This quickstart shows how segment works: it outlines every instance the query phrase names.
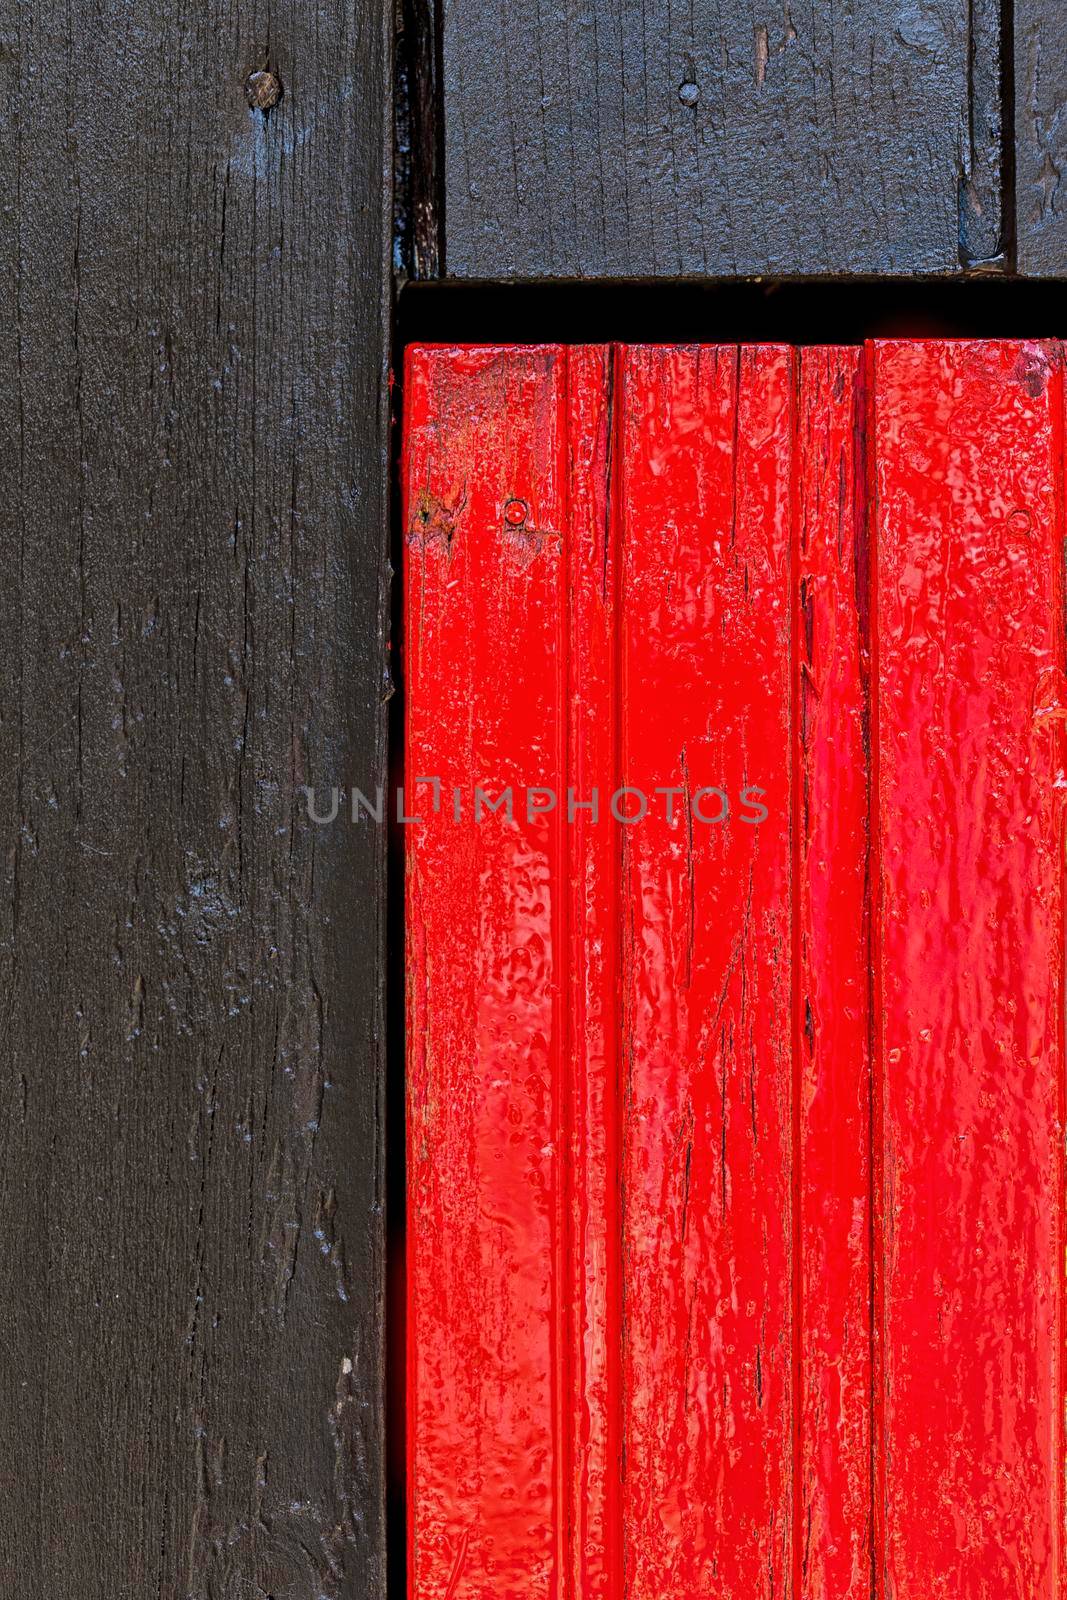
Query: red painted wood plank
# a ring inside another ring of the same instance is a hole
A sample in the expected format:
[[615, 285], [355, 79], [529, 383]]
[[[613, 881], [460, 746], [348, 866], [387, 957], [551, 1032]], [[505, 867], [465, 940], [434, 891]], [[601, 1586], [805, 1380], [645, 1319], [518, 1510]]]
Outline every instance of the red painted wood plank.
[[[608, 370], [603, 351], [415, 351], [407, 367], [405, 500], [406, 554], [407, 809], [425, 819], [406, 828], [408, 871], [409, 1442], [412, 1594], [424, 1600], [610, 1593], [618, 1475], [617, 1337], [609, 1339], [610, 1301], [618, 1298], [618, 1236], [606, 1163], [614, 1159], [604, 1080], [616, 1045], [609, 1017], [615, 896], [598, 839], [567, 822], [568, 767], [573, 755], [579, 781], [593, 780], [610, 752], [601, 721], [611, 675], [606, 630], [612, 556], [607, 546]], [[512, 812], [476, 810], [478, 790], [494, 802], [510, 790]], [[418, 777], [440, 780], [440, 810], [432, 811], [433, 788]]]
[[[567, 502], [562, 364], [556, 351], [510, 356], [432, 351], [410, 362], [407, 379], [408, 452], [407, 809], [427, 819], [407, 828], [411, 1056], [408, 1087], [409, 1277], [412, 1583], [416, 1596], [454, 1599], [489, 1591], [547, 1595], [557, 1570], [560, 1517], [556, 1428], [560, 1307], [556, 1274], [559, 1167], [558, 830], [550, 816], [526, 823], [523, 787], [553, 782], [559, 759], [566, 584], [560, 537]], [[474, 786], [494, 800], [511, 787], [513, 822], [485, 810], [473, 825]], [[527, 526], [516, 531], [504, 519], [504, 506], [518, 494], [530, 505]], [[433, 815], [431, 788], [419, 776], [441, 781], [441, 810]], [[454, 822], [454, 793], [469, 821]]]
[[[405, 484], [408, 803], [425, 821], [408, 829], [411, 1515], [413, 1597], [806, 1597], [889, 1597], [1054, 1596], [1061, 1581], [1063, 912], [1062, 387], [1058, 348], [895, 344], [867, 352], [715, 349], [418, 351], [409, 363]], [[470, 817], [474, 784], [513, 791], [513, 816]], [[557, 808], [528, 818], [525, 785], [552, 786]], [[619, 809], [640, 822], [613, 822], [609, 800], [620, 779], [633, 790]]]
[[891, 343], [875, 348], [872, 444], [876, 486], [877, 752], [879, 847], [876, 974], [881, 1022], [877, 1048], [880, 1367], [877, 1470], [882, 1523], [881, 1593], [904, 1600], [1048, 1600], [1062, 1592], [1063, 1355], [1063, 859], [1062, 360], [1059, 348], [1003, 343], [942, 345]]
[[[621, 482], [624, 584], [620, 670], [623, 769], [627, 783], [650, 796], [660, 787], [676, 791], [673, 822], [661, 801], [623, 834], [625, 1193], [625, 1537], [627, 1593], [634, 1600], [747, 1600], [788, 1591], [792, 1569], [793, 1303], [793, 954], [790, 915], [792, 434], [794, 426], [794, 358], [783, 349], [630, 349], [625, 356]], [[745, 791], [757, 788], [770, 817], [759, 826]]]
[[802, 351], [798, 440], [799, 522], [797, 758], [801, 781], [796, 798], [800, 853], [796, 886], [800, 941], [800, 1035], [797, 1043], [801, 1294], [800, 1317], [801, 1391], [798, 1451], [801, 1475], [796, 1593], [814, 1600], [868, 1600], [872, 1575], [871, 1479], [870, 1026], [869, 878], [868, 573], [864, 484], [862, 358], [855, 348]]
[[617, 353], [590, 349], [569, 351], [572, 457], [568, 576], [570, 589], [570, 670], [567, 683], [568, 765], [566, 784], [568, 859], [568, 1039], [572, 1116], [568, 1171], [573, 1178], [567, 1209], [571, 1225], [573, 1321], [570, 1332], [572, 1448], [570, 1483], [570, 1566], [561, 1592], [580, 1600], [621, 1600], [623, 1589], [621, 1519], [623, 1457], [621, 1387], [623, 1282], [620, 1172], [619, 1019], [619, 966], [622, 923], [618, 840], [608, 810], [619, 772], [617, 617], [619, 583], [619, 529], [614, 488], [618, 470]]

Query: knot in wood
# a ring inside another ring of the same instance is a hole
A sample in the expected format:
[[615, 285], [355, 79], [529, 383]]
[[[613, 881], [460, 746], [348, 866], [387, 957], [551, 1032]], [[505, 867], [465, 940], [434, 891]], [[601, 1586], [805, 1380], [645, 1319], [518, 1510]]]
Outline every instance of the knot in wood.
[[282, 86], [279, 77], [270, 70], [264, 69], [250, 73], [245, 82], [245, 91], [248, 104], [251, 108], [266, 112], [273, 108], [281, 98]]

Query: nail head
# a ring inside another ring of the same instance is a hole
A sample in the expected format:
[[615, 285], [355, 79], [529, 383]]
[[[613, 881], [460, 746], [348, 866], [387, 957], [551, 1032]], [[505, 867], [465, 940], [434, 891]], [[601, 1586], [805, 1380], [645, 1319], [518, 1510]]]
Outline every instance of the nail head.
[[250, 108], [265, 111], [272, 109], [280, 100], [283, 86], [276, 74], [266, 69], [250, 73], [245, 84], [246, 97]]

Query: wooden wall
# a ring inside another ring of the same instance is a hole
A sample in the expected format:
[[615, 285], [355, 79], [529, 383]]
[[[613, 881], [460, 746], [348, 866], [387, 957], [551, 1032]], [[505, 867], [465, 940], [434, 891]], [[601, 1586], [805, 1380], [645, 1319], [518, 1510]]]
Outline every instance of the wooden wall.
[[[125, 7], [112, 0], [0, 0], [0, 506], [7, 579], [0, 588], [0, 792], [3, 810], [0, 1252], [0, 1452], [9, 1469], [0, 1511], [0, 1576], [24, 1596], [365, 1599], [384, 1593], [382, 1369], [385, 862], [380, 829], [308, 823], [302, 791], [384, 781], [388, 655], [388, 351], [392, 260], [413, 276], [485, 279], [845, 274], [1067, 274], [1067, 56], [1053, 0], [1016, 0], [1014, 18], [991, 0], [906, 0], [766, 9], [597, 0], [498, 11], [477, 0], [401, 3], [400, 238], [393, 247], [393, 13], [375, 0]], [[276, 104], [248, 104], [247, 76], [271, 69], [283, 91]]]
[[1067, 204], [1062, 175], [1067, 157], [1067, 55], [1061, 19], [1051, 0], [1015, 0], [1014, 14], [994, 0], [859, 0], [849, 6], [750, 5], [739, 0], [696, 0], [687, 8], [661, 0], [565, 0], [557, 7], [500, 8], [486, 0], [442, 0], [444, 265], [457, 278], [701, 277], [1011, 273], [1046, 276], [1067, 273]]

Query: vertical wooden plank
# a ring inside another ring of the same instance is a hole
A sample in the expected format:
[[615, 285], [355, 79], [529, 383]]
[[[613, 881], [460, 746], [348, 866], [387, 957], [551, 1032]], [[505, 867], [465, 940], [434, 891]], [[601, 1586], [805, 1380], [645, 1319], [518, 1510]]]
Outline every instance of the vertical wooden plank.
[[753, 5], [746, 0], [698, 0], [686, 7], [659, 0], [572, 0], [553, 8], [530, 6], [503, 11], [488, 0], [445, 0], [443, 12], [444, 207], [447, 273], [460, 278], [559, 278], [848, 273], [946, 273], [998, 255], [1001, 234], [999, 16], [998, 0], [857, 0], [848, 7]]
[[568, 1046], [573, 1077], [569, 1164], [574, 1175], [569, 1208], [573, 1220], [571, 1413], [574, 1419], [570, 1509], [572, 1557], [569, 1594], [580, 1600], [622, 1600], [622, 1346], [623, 1320], [619, 986], [622, 925], [619, 842], [609, 805], [619, 774], [618, 623], [619, 588], [618, 413], [620, 350], [571, 350], [571, 469], [568, 580], [570, 592], [570, 668], [567, 687], [568, 746], [569, 948]]
[[627, 1592], [632, 1600], [751, 1600], [788, 1591], [794, 1564], [793, 1070], [794, 962], [790, 909], [791, 829], [793, 358], [785, 349], [628, 349], [624, 369], [622, 456], [621, 756], [625, 783], [649, 798], [648, 815], [623, 831], [623, 1042], [625, 1242], [625, 1521]]
[[[592, 841], [577, 836], [582, 871], [573, 891], [567, 788], [572, 750], [583, 781], [600, 760], [598, 717], [610, 664], [604, 626], [607, 428], [605, 354], [545, 347], [522, 350], [420, 350], [409, 359], [406, 408], [407, 793], [426, 819], [409, 830], [409, 1438], [412, 1591], [416, 1598], [604, 1593], [602, 1541], [619, 1460], [607, 1461], [612, 1356], [605, 1336], [606, 1232], [611, 1219], [603, 1152], [603, 1062], [615, 1047], [609, 1031], [611, 890]], [[602, 953], [573, 928], [587, 895]], [[571, 711], [572, 654], [588, 684]], [[572, 615], [575, 601], [599, 606], [600, 622]], [[590, 1142], [574, 1138], [575, 1116], [588, 1115]], [[433, 784], [440, 780], [440, 810], [432, 810]]]
[[856, 349], [807, 349], [800, 354], [798, 556], [798, 818], [800, 857], [795, 890], [800, 933], [799, 1170], [801, 1274], [800, 1593], [810, 1600], [869, 1600], [872, 1572], [871, 1480], [870, 1151], [869, 759], [867, 539], [864, 470], [862, 356]]
[[878, 1207], [880, 1355], [877, 1468], [884, 1537], [880, 1580], [886, 1595], [1051, 1600], [1062, 1592], [1063, 1356], [1063, 828], [1062, 359], [1060, 347], [993, 342], [971, 345], [897, 343], [875, 346], [872, 445], [876, 487], [877, 759], [879, 846], [877, 953]]
[[1003, 64], [1011, 45], [1001, 37], [1003, 10], [1001, 0], [968, 0], [965, 11], [967, 84], [965, 122], [961, 131], [959, 199], [959, 262], [961, 268], [1005, 272], [1010, 268], [1009, 247], [1013, 226], [1010, 214], [1012, 195], [1006, 194], [1003, 161], [1005, 144], [1002, 87]]
[[[408, 1094], [411, 1584], [416, 1600], [500, 1590], [547, 1596], [558, 1570], [559, 1507], [556, 1457], [558, 1104], [561, 1062], [555, 994], [560, 982], [560, 855], [554, 818], [525, 819], [525, 786], [557, 783], [562, 737], [560, 677], [565, 674], [565, 574], [561, 546], [566, 500], [564, 359], [557, 349], [412, 353], [406, 387], [406, 569], [407, 793], [428, 819], [407, 834], [410, 1044]], [[473, 814], [476, 787], [512, 815]], [[506, 505], [526, 504], [530, 520], [518, 530], [505, 520]], [[453, 820], [456, 791], [466, 823]], [[443, 788], [435, 816], [432, 779]]]
[[[0, 507], [6, 557], [0, 604], [0, 801], [3, 817], [0, 1259], [0, 1451], [11, 1466], [0, 1511], [0, 1589], [38, 1596], [370, 1596], [383, 1585], [381, 1219], [383, 853], [380, 829], [312, 825], [301, 787], [383, 782], [387, 585], [385, 342], [389, 306], [386, 171], [390, 19], [378, 4], [171, 6], [32, 2], [9, 7], [0, 55], [4, 110]], [[268, 115], [247, 105], [243, 80], [269, 53], [285, 93]]]
[[1014, 0], [1015, 72], [1015, 169], [1017, 256], [1018, 271], [1027, 276], [1048, 277], [1067, 276], [1067, 42], [1059, 9], [1047, 0]]
[[439, 68], [438, 13], [433, 0], [396, 0], [395, 147], [395, 229], [394, 263], [397, 274], [420, 280], [433, 280], [443, 273], [443, 183], [438, 74]]

